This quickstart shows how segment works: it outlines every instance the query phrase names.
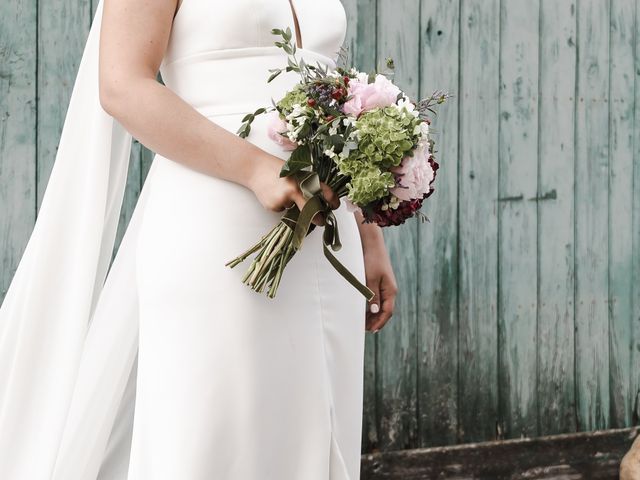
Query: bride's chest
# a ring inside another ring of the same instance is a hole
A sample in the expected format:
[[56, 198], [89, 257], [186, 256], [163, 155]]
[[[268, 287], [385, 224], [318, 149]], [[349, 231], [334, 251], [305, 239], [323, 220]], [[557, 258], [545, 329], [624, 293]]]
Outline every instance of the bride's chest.
[[[215, 50], [271, 46], [277, 38], [270, 33], [273, 28], [289, 28], [295, 32], [294, 19], [289, 0], [183, 0], [175, 19], [167, 51], [166, 60], [170, 61], [190, 55]], [[303, 47], [333, 58], [342, 44], [346, 33], [346, 14], [340, 0], [292, 0], [298, 19]]]

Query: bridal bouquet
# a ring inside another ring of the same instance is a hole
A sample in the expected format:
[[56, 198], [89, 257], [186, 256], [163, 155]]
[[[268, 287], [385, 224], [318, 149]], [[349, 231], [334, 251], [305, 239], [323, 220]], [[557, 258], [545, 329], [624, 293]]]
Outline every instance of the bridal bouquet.
[[[319, 63], [311, 65], [296, 57], [296, 47], [291, 41], [291, 30], [273, 29], [272, 33], [282, 38], [274, 44], [286, 52], [288, 59], [285, 69], [270, 69], [269, 83], [284, 71], [298, 73], [302, 80], [273, 106], [262, 108], [244, 117], [237, 133], [244, 138], [249, 134], [254, 117], [263, 114], [270, 115], [268, 136], [284, 149], [292, 152], [281, 171], [280, 176], [292, 176], [296, 179], [307, 201], [301, 212], [295, 205], [287, 210], [280, 222], [251, 248], [225, 265], [233, 268], [251, 255], [256, 254], [242, 281], [258, 292], [266, 290], [270, 299], [275, 296], [285, 267], [302, 244], [305, 237], [316, 227], [311, 221], [319, 211], [325, 215], [323, 238], [324, 254], [338, 272], [370, 301], [374, 294], [346, 269], [331, 252], [341, 248], [336, 218], [321, 193], [320, 182], [324, 182], [340, 197], [344, 197], [348, 209], [353, 212], [360, 210], [365, 222], [374, 223], [382, 227], [401, 224], [411, 217], [427, 218], [419, 211], [424, 200], [432, 194], [438, 165], [434, 157], [434, 143], [430, 136], [428, 112], [435, 113], [433, 107], [444, 102], [450, 95], [437, 91], [429, 97], [414, 103], [382, 73], [361, 73], [353, 68], [336, 67], [333, 71]], [[393, 62], [388, 59], [387, 66], [392, 70]]]

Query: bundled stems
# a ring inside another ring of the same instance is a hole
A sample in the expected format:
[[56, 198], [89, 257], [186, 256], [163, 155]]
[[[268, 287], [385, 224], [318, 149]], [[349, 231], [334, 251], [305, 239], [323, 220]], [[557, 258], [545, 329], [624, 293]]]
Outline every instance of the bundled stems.
[[271, 298], [275, 297], [285, 267], [296, 252], [292, 245], [293, 229], [281, 221], [255, 245], [225, 265], [232, 268], [243, 262], [246, 258], [258, 251], [258, 253], [243, 277], [242, 282], [258, 292], [263, 292], [265, 288], [270, 287], [266, 295]]

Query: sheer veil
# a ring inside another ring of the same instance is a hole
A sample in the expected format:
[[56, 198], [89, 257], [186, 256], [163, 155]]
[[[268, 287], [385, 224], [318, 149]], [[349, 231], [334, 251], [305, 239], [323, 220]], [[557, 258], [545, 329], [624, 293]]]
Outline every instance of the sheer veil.
[[124, 193], [131, 142], [130, 134], [101, 108], [98, 91], [98, 59], [102, 6], [100, 1], [90, 31], [74, 86], [53, 168], [36, 223], [0, 311], [0, 478], [15, 480], [76, 480], [126, 478], [134, 401], [138, 339], [134, 251], [141, 206], [144, 201], [144, 189], [115, 261], [107, 278]]

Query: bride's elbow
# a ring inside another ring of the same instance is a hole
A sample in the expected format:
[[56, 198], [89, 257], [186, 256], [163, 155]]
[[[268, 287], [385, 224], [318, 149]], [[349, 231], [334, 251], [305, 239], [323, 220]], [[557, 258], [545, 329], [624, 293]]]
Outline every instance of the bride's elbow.
[[127, 97], [129, 94], [126, 84], [122, 79], [105, 76], [101, 76], [99, 80], [99, 100], [102, 108], [110, 115], [116, 118], [124, 114], [128, 103]]
[[118, 97], [120, 96], [120, 92], [108, 81], [105, 81], [101, 79], [100, 83], [99, 92], [99, 98], [100, 104], [104, 111], [110, 115], [115, 116], [118, 109]]

